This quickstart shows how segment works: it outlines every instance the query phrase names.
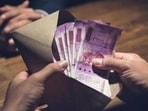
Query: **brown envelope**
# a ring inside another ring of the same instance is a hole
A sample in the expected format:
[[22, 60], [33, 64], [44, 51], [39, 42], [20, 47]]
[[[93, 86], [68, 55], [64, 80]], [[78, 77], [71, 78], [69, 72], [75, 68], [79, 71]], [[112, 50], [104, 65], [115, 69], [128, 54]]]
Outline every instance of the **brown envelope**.
[[17, 45], [22, 56], [30, 72], [32, 73], [37, 71], [44, 67], [44, 66], [50, 62], [52, 62], [52, 54], [51, 49], [52, 41], [54, 36], [54, 32], [55, 32], [57, 26], [66, 22], [74, 21], [75, 19], [71, 14], [66, 11], [58, 11], [44, 18], [27, 25], [24, 26], [16, 30], [12, 33], [14, 37], [16, 44]]
[[[41, 69], [49, 63], [52, 62], [52, 53], [51, 49], [53, 37], [57, 26], [66, 22], [74, 21], [75, 19], [76, 18], [67, 11], [58, 11], [41, 19], [24, 26], [16, 30], [12, 33], [17, 46], [27, 66], [30, 73], [33, 73], [40, 70]], [[111, 99], [92, 89], [88, 87], [73, 79], [69, 78], [62, 74], [54, 74], [50, 79], [46, 87], [47, 87], [43, 98], [44, 103], [47, 103], [49, 106], [48, 110], [55, 111], [99, 111], [103, 109], [109, 103]]]

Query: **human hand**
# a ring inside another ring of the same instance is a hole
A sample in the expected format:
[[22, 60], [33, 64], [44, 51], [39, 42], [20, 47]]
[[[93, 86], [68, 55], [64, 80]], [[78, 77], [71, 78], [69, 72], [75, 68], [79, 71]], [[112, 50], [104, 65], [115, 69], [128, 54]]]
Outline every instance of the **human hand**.
[[113, 70], [119, 73], [119, 75], [122, 81], [127, 88], [132, 92], [137, 95], [140, 95], [144, 93], [148, 90], [148, 62], [141, 58], [139, 55], [130, 53], [115, 53], [114, 58], [97, 58], [93, 60], [93, 65], [98, 68], [100, 69], [107, 70]]
[[[2, 30], [2, 28], [4, 28], [6, 24], [7, 25], [7, 23], [6, 23], [9, 19], [12, 19], [9, 17], [9, 18], [7, 17], [7, 19], [5, 18], [6, 16], [5, 16], [5, 13], [10, 12], [18, 8], [27, 8], [29, 6], [29, 1], [26, 0], [26, 1], [24, 1], [22, 4], [19, 5], [19, 6], [10, 6], [10, 5], [5, 5], [6, 6], [0, 7], [0, 26], [1, 26], [1, 30]], [[11, 16], [9, 15], [9, 16]], [[12, 17], [13, 17], [13, 16]]]
[[49, 79], [52, 74], [60, 72], [63, 72], [64, 70], [67, 66], [67, 62], [65, 61], [59, 61], [61, 62], [53, 63], [52, 63], [48, 65], [40, 71], [35, 73], [30, 76], [29, 77], [27, 72], [22, 72], [20, 73], [13, 79], [8, 88], [4, 105], [1, 111], [17, 111], [15, 110], [22, 111], [30, 111], [34, 109], [35, 109], [36, 106], [41, 98], [45, 88], [46, 83]]
[[0, 14], [1, 12], [0, 21], [0, 25], [2, 25], [5, 21], [6, 23], [6, 25], [5, 25], [3, 30], [2, 31], [7, 34], [8, 33], [9, 33], [13, 30], [20, 27], [33, 21], [41, 18], [44, 16], [42, 13], [37, 12], [33, 9], [28, 7], [29, 5], [29, 1], [24, 1], [23, 3], [18, 6], [15, 6], [17, 7], [7, 5], [3, 7], [0, 8]]
[[27, 0], [25, 1], [21, 4], [17, 6], [16, 7], [7, 5], [3, 7], [0, 8], [0, 31], [2, 38], [3, 36], [3, 41], [1, 41], [0, 42], [2, 42], [1, 45], [2, 43], [4, 47], [1, 52], [4, 54], [2, 55], [7, 55], [9, 56], [18, 54], [17, 49], [15, 46], [15, 44], [13, 40], [9, 34], [12, 31], [26, 24], [31, 23], [31, 22], [41, 18], [44, 16], [43, 14], [36, 11], [31, 8], [27, 7], [29, 6], [29, 1]]

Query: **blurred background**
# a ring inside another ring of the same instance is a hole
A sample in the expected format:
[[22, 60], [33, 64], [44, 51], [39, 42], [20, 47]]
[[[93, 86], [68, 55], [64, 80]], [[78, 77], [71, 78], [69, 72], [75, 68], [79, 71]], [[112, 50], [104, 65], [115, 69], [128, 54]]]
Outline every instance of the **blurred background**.
[[[68, 0], [29, 0], [30, 2], [30, 7], [34, 8], [35, 9], [42, 9], [48, 11], [48, 13], [50, 13], [54, 11], [59, 9], [63, 9], [69, 7], [81, 4], [91, 1], [96, 1], [94, 0], [76, 0], [72, 1]], [[3, 6], [7, 4], [15, 6], [20, 4], [25, 0], [1, 0], [0, 2], [0, 6]]]

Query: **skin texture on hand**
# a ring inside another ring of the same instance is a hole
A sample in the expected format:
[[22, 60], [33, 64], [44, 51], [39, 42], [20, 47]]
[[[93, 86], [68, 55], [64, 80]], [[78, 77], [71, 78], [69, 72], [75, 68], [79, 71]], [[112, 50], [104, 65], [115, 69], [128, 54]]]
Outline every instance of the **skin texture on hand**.
[[14, 7], [16, 6], [11, 6], [7, 5], [3, 7], [0, 8], [0, 25], [1, 25], [5, 22], [6, 22], [6, 26], [5, 24], [3, 31], [5, 33], [10, 33], [11, 31], [16, 29], [35, 20], [39, 19], [43, 17], [44, 17], [44, 15], [38, 12], [37, 12], [33, 9], [28, 7], [29, 5], [29, 1], [24, 1], [23, 3], [18, 6]]
[[4, 40], [2, 44], [6, 45], [5, 46], [5, 48], [3, 48], [3, 51], [4, 55], [12, 55], [16, 53], [16, 54], [18, 53], [16, 48], [15, 45], [15, 44], [11, 36], [9, 35], [11, 31], [12, 31], [20, 27], [32, 22], [41, 18], [45, 16], [45, 15], [41, 14], [43, 13], [38, 12], [31, 8], [29, 8], [29, 1], [27, 0], [25, 1], [21, 4], [17, 6], [12, 6], [8, 5], [1, 7], [0, 8], [0, 32], [3, 36], [5, 41]]
[[17, 75], [11, 82], [8, 88], [5, 100], [4, 105], [1, 111], [17, 111], [15, 110], [22, 111], [29, 111], [34, 110], [37, 106], [44, 92], [46, 82], [48, 81], [51, 75], [55, 73], [62, 72], [66, 69], [67, 65], [67, 62], [65, 61], [59, 61], [61, 62], [53, 63], [52, 63], [48, 65], [40, 71], [35, 73], [30, 76], [29, 77], [27, 72], [22, 72]]
[[98, 68], [108, 70], [114, 70], [119, 73], [119, 75], [122, 81], [127, 88], [136, 95], [140, 95], [148, 91], [148, 62], [141, 58], [139, 55], [131, 53], [115, 53], [114, 58], [107, 58], [99, 59], [101, 58], [95, 59], [93, 61], [93, 65]]

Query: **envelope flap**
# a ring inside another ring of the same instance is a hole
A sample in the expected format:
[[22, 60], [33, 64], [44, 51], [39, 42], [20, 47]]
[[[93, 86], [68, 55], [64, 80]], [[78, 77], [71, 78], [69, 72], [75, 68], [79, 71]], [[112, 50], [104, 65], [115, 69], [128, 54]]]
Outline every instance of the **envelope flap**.
[[[58, 20], [58, 17], [59, 11], [58, 11], [50, 15], [48, 15], [48, 16], [36, 21], [31, 23], [19, 28], [13, 32], [14, 34], [14, 38], [20, 40], [22, 39], [17, 37], [19, 36], [15, 36], [15, 33], [18, 33], [25, 36], [26, 38], [35, 40], [35, 41], [39, 41], [39, 42], [44, 44], [49, 45], [49, 42], [52, 41], [53, 37], [54, 37], [54, 33], [56, 29]], [[25, 40], [24, 42], [26, 42]]]
[[[66, 22], [74, 21], [76, 19], [67, 11], [63, 10], [61, 11], [57, 11], [41, 19], [26, 25], [19, 28], [12, 32], [13, 37], [20, 52], [30, 72], [33, 73], [39, 70], [49, 63], [50, 62], [52, 62], [52, 54], [51, 47], [54, 36], [55, 31], [58, 25], [62, 24]], [[38, 62], [38, 66], [37, 65]], [[37, 67], [35, 67], [36, 65]]]

